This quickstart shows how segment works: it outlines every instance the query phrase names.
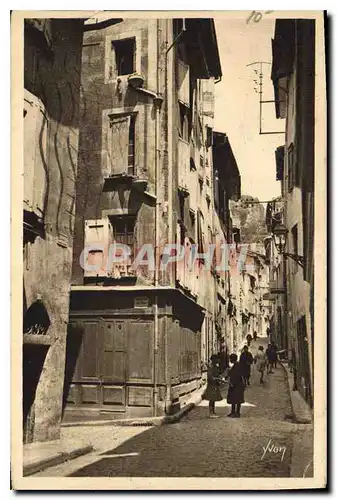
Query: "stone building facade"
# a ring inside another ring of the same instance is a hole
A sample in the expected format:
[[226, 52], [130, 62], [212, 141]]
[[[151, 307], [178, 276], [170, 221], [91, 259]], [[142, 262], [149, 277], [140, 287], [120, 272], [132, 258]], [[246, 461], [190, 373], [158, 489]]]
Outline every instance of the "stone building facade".
[[[213, 132], [213, 164], [214, 186], [214, 227], [216, 238], [216, 246], [217, 252], [216, 259], [217, 267], [224, 268], [219, 270], [215, 269], [217, 302], [216, 323], [216, 329], [219, 340], [219, 349], [224, 351], [229, 355], [234, 349], [240, 329], [235, 301], [236, 296], [235, 285], [237, 281], [238, 272], [236, 254], [236, 245], [238, 241], [233, 227], [232, 216], [230, 209], [231, 200], [236, 201], [241, 197], [241, 179], [239, 170], [228, 136], [220, 132]], [[226, 255], [218, 250], [222, 245], [226, 246]], [[226, 260], [226, 266], [221, 265]], [[233, 251], [235, 256], [233, 259]]]
[[81, 54], [83, 31], [83, 19], [25, 19], [24, 24], [24, 98], [23, 109], [24, 131], [24, 193], [23, 216], [23, 433], [25, 442], [51, 440], [59, 438], [61, 417], [69, 301], [69, 288], [71, 272], [75, 206], [75, 184], [77, 168]]
[[[216, 295], [215, 279], [207, 265], [207, 255], [199, 255], [192, 270], [187, 264], [192, 253], [207, 254], [207, 245], [213, 241], [212, 108], [215, 99], [212, 87], [221, 74], [214, 22], [210, 19], [134, 19], [130, 18], [86, 25], [82, 58], [82, 97], [79, 167], [76, 189], [77, 193], [74, 249], [64, 399], [66, 420], [90, 415], [112, 418], [123, 416], [153, 416], [173, 412], [202, 384], [204, 364], [216, 348], [214, 315]], [[126, 244], [132, 252], [109, 264], [109, 249], [117, 244]], [[167, 244], [184, 249], [184, 256], [177, 262], [171, 262], [174, 251]]]
[[286, 308], [283, 309], [283, 319], [287, 340], [288, 355], [294, 365], [295, 385], [309, 404], [313, 403], [313, 357], [314, 335], [314, 231], [315, 227], [314, 208], [315, 122], [315, 21], [308, 19], [278, 20], [275, 25], [275, 33], [272, 45], [273, 58], [272, 75], [275, 92], [275, 109], [277, 118], [285, 119], [286, 127], [285, 141], [276, 152], [277, 178], [281, 182], [284, 205], [282, 220], [288, 231], [286, 252], [294, 257], [286, 257], [282, 263], [284, 284], [282, 292], [285, 297]]

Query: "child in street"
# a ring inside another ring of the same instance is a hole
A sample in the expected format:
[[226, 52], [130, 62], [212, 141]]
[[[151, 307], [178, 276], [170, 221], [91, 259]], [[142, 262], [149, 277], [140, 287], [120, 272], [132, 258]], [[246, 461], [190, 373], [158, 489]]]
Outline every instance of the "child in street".
[[229, 387], [227, 397], [227, 403], [231, 404], [231, 412], [228, 417], [236, 418], [240, 418], [240, 414], [241, 404], [244, 403], [244, 397], [245, 385], [243, 376], [242, 371], [242, 367], [238, 360], [237, 354], [232, 353], [229, 358], [230, 362], [234, 364], [228, 371], [226, 375], [229, 379]]
[[209, 414], [210, 418], [216, 418], [219, 416], [215, 414], [215, 402], [223, 399], [221, 394], [220, 387], [221, 380], [220, 373], [220, 365], [219, 360], [217, 356], [213, 355], [211, 358], [210, 363], [208, 368], [207, 379], [207, 384], [205, 392], [203, 398], [209, 401]]
[[263, 384], [263, 379], [265, 368], [266, 368], [267, 360], [264, 350], [263, 346], [259, 346], [258, 351], [255, 357], [255, 361], [257, 370], [260, 372], [260, 384]]

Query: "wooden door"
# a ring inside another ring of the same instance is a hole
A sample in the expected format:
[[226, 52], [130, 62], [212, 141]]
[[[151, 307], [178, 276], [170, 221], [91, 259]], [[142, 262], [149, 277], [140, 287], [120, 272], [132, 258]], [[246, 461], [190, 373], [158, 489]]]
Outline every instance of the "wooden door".
[[98, 411], [100, 404], [100, 387], [99, 364], [98, 362], [99, 358], [100, 321], [84, 322], [84, 331], [80, 353], [77, 368], [75, 371], [75, 380], [79, 383], [77, 393], [75, 397], [77, 402], [82, 407], [95, 407]]
[[115, 321], [102, 321], [102, 325], [101, 338], [102, 342], [101, 347], [100, 370], [101, 392], [101, 411], [125, 411], [126, 397], [126, 348], [127, 330], [125, 321]]

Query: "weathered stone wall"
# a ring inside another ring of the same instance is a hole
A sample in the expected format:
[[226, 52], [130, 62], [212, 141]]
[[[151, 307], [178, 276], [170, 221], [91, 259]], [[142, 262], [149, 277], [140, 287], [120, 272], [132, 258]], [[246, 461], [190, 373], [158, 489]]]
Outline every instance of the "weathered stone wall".
[[[51, 20], [52, 45], [48, 48], [41, 41], [40, 33], [28, 26], [25, 31], [25, 134], [31, 138], [30, 155], [25, 146], [25, 192], [29, 194], [25, 202], [25, 214], [33, 218], [40, 218], [39, 227], [45, 227], [38, 237], [24, 231], [24, 318], [27, 311], [36, 302], [43, 304], [49, 317], [50, 325], [46, 333], [50, 342], [37, 385], [32, 391], [35, 395], [35, 403], [30, 407], [29, 418], [28, 440], [44, 441], [59, 438], [62, 403], [66, 337], [69, 305], [69, 289], [71, 270], [75, 200], [75, 182], [77, 169], [79, 101], [83, 20]], [[43, 112], [44, 119], [42, 126], [36, 127], [36, 115], [33, 109]], [[34, 363], [36, 350], [41, 348], [34, 345], [30, 359], [25, 359], [29, 363]], [[38, 336], [31, 334], [27, 341], [33, 337]]]

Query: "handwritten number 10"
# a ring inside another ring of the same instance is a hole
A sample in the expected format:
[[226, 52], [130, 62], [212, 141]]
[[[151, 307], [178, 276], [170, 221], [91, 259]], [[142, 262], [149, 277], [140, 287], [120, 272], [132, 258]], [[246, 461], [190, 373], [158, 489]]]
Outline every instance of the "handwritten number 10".
[[[246, 22], [246, 24], [250, 24], [248, 23], [253, 19], [255, 23], [259, 23], [263, 16], [264, 15], [260, 12], [252, 11], [252, 12], [248, 18]], [[274, 11], [265, 11], [264, 14], [269, 14], [273, 12]]]

